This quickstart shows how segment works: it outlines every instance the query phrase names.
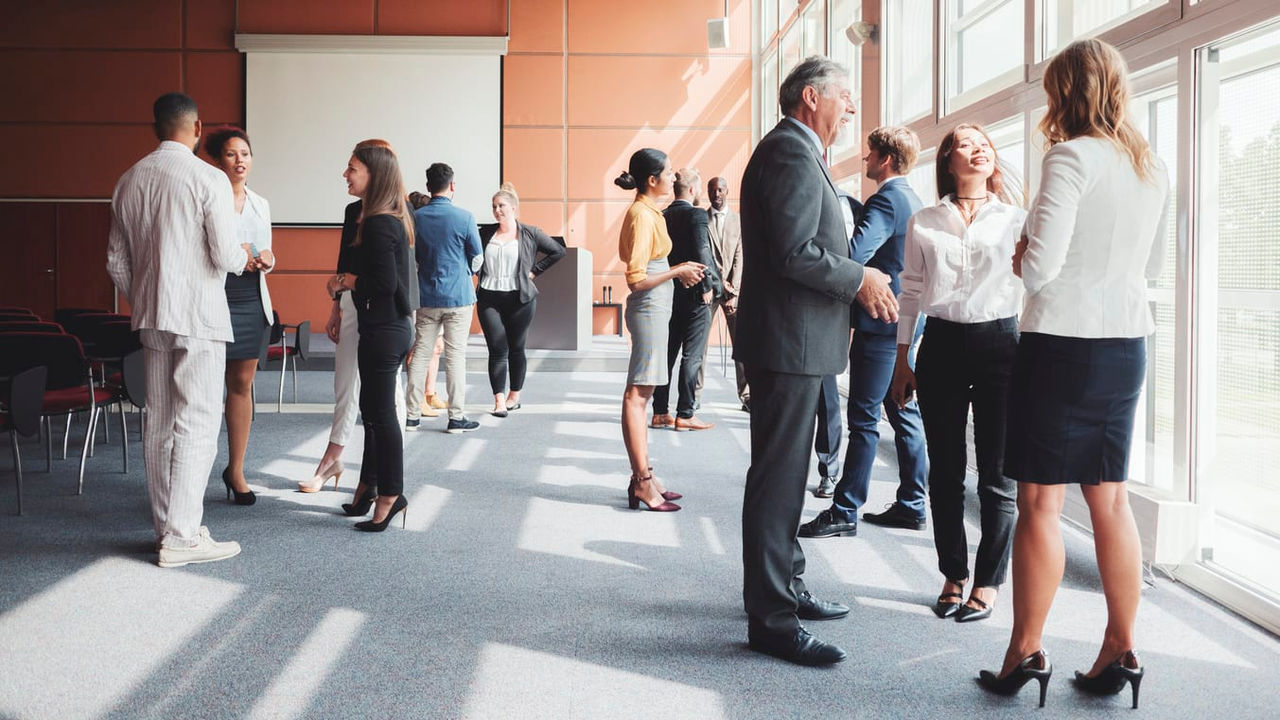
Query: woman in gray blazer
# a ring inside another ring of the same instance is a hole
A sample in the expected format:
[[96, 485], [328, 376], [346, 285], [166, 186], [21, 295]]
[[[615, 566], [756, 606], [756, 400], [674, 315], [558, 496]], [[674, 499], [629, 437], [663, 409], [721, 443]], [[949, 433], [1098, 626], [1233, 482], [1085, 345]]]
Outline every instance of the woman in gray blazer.
[[[533, 279], [565, 256], [565, 250], [538, 227], [517, 222], [519, 201], [512, 184], [505, 182], [492, 198], [492, 210], [497, 224], [483, 226], [480, 231], [484, 257], [477, 292], [477, 306], [479, 319], [488, 347], [488, 372], [494, 399], [493, 416], [506, 417], [510, 410], [518, 409], [526, 372], [525, 340], [536, 310], [538, 289]], [[539, 252], [543, 258], [535, 260]]]

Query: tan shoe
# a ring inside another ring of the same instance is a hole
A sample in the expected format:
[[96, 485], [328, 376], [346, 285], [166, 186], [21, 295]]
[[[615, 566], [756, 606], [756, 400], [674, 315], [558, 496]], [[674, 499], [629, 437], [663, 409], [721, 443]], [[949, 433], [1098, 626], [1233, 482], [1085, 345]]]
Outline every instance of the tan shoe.
[[675, 418], [669, 414], [655, 414], [651, 422], [650, 427], [655, 429], [670, 428], [675, 427]]
[[677, 431], [693, 431], [710, 429], [714, 427], [714, 423], [707, 423], [695, 417], [685, 418], [681, 418], [677, 417], [674, 422], [674, 429]]
[[441, 413], [432, 406], [429, 398], [424, 398], [424, 399], [420, 407], [420, 415], [424, 417], [438, 417]]
[[424, 404], [428, 404], [433, 409], [447, 409], [449, 404], [440, 398], [438, 394], [433, 393], [428, 395], [424, 399]]

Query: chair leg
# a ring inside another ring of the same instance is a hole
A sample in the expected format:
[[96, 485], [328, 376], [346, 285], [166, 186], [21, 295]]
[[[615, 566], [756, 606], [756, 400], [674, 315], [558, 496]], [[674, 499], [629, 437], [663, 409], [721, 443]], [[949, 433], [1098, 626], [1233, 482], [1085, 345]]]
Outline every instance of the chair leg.
[[16, 431], [11, 429], [9, 433], [11, 442], [11, 446], [15, 470], [17, 494], [17, 508], [19, 516], [23, 514], [22, 494], [22, 470], [17, 435]]
[[105, 444], [110, 442], [109, 432], [110, 418], [109, 419], [110, 409], [108, 406], [104, 406], [103, 410], [105, 414], [102, 425], [103, 429], [103, 442]]
[[87, 427], [87, 433], [89, 433], [89, 457], [93, 457], [95, 453], [96, 445], [97, 426], [96, 422], [97, 418], [96, 417], [97, 413], [91, 412]]
[[70, 427], [71, 427], [72, 413], [68, 412], [66, 416], [66, 422], [64, 431], [63, 452], [62, 460], [66, 460], [68, 455], [68, 447]]
[[46, 444], [46, 460], [47, 462], [46, 473], [51, 473], [52, 467], [53, 452], [52, 445], [52, 436], [51, 417], [46, 416], [43, 418], [45, 429], [44, 433]]
[[127, 474], [129, 470], [129, 459], [128, 440], [125, 408], [122, 400], [118, 405], [119, 414], [120, 416], [123, 463], [123, 473]]
[[278, 412], [282, 412], [283, 408], [283, 392], [286, 369], [286, 362], [287, 358], [282, 356], [280, 373], [278, 399]]
[[96, 424], [99, 412], [98, 406], [94, 405], [89, 411], [89, 427], [83, 447], [79, 472], [77, 495], [82, 495], [83, 491], [84, 475], [87, 459], [90, 455], [90, 448], [94, 434], [96, 433]]
[[296, 355], [291, 355], [290, 358], [291, 371], [293, 388], [293, 403], [297, 405], [297, 378], [296, 359]]

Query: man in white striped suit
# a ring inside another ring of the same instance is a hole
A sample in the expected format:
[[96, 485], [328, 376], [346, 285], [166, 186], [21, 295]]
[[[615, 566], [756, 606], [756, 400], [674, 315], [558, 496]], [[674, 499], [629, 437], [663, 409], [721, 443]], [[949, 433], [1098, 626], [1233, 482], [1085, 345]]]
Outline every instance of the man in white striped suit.
[[161, 568], [226, 559], [241, 552], [238, 542], [215, 542], [201, 524], [204, 494], [217, 447], [226, 345], [233, 337], [224, 289], [226, 272], [239, 273], [256, 261], [237, 241], [232, 189], [225, 174], [194, 156], [202, 130], [195, 101], [181, 93], [168, 93], [154, 103], [155, 130], [161, 145], [123, 174], [114, 191], [106, 270], [131, 307], [133, 329], [140, 330], [146, 369], [148, 418], [143, 440], [147, 477]]

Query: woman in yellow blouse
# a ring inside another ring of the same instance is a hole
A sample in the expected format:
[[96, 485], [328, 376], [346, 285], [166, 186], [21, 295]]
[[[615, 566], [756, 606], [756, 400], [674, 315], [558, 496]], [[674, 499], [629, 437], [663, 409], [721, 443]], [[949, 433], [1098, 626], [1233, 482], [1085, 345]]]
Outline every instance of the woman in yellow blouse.
[[624, 217], [619, 242], [619, 256], [626, 265], [626, 278], [630, 294], [626, 301], [625, 320], [632, 342], [627, 385], [624, 394], [621, 423], [632, 472], [628, 491], [629, 507], [637, 510], [642, 502], [647, 510], [665, 512], [680, 510], [680, 506], [670, 501], [682, 497], [677, 493], [667, 491], [653, 475], [647, 452], [646, 409], [654, 387], [668, 383], [667, 340], [675, 281], [688, 288], [702, 279], [705, 265], [689, 261], [671, 269], [666, 261], [672, 245], [658, 202], [671, 194], [674, 175], [665, 153], [645, 147], [631, 155], [628, 169], [613, 182], [624, 189], [636, 191], [636, 198]]

